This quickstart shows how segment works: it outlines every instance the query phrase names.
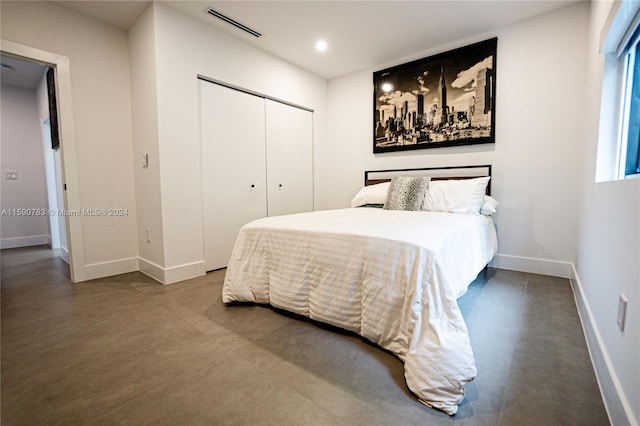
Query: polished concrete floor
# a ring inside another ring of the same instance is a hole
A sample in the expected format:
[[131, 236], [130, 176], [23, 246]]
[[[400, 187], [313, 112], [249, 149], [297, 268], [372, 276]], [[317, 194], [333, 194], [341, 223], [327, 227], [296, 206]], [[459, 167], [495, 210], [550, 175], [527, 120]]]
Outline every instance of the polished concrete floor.
[[467, 387], [467, 396], [453, 418], [418, 403], [405, 387], [402, 364], [397, 358], [354, 335], [277, 312], [268, 307], [243, 305], [225, 307], [220, 300], [224, 271], [169, 286], [160, 285], [139, 272], [77, 284], [70, 284], [67, 265], [43, 247], [1, 251], [1, 424], [6, 425], [90, 424], [265, 425], [609, 425], [584, 339], [568, 280], [494, 269], [483, 272], [459, 303], [467, 321], [479, 374]]

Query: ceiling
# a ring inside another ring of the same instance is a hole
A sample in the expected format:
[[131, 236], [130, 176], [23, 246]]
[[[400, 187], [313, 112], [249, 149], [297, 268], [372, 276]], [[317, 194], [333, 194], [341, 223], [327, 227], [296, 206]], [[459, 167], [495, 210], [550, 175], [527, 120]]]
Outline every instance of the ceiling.
[[44, 76], [47, 67], [39, 64], [3, 55], [0, 55], [0, 62], [2, 65], [0, 68], [0, 80], [3, 84], [21, 87], [31, 89], [35, 89]]
[[[406, 1], [389, 0], [385, 1], [160, 1], [170, 7], [209, 24], [326, 79], [330, 79], [359, 70], [382, 65], [413, 54], [480, 34], [493, 35], [496, 29], [575, 3], [580, 0], [476, 0], [464, 1], [440, 0]], [[104, 0], [59, 1], [49, 0], [63, 7], [127, 30], [149, 5], [151, 1]], [[261, 38], [256, 38], [226, 23], [203, 12], [208, 6], [263, 34]], [[325, 39], [330, 47], [323, 54], [315, 51], [314, 44], [319, 37]]]
[[[381, 65], [429, 49], [479, 34], [490, 33], [496, 29], [539, 14], [563, 7], [576, 1], [528, 1], [524, 0], [510, 1], [432, 1], [425, 1], [162, 1], [169, 6], [204, 21], [208, 22], [273, 54], [325, 78], [329, 79], [360, 70]], [[264, 34], [259, 40], [202, 12], [207, 5], [224, 14]], [[322, 54], [315, 51], [314, 45], [318, 38], [324, 38], [330, 47]]]

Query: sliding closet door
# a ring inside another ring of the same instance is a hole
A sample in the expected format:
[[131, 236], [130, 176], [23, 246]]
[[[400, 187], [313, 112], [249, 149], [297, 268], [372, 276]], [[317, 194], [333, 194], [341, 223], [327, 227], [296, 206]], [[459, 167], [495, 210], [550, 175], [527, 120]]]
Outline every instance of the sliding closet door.
[[201, 131], [203, 168], [204, 251], [206, 268], [210, 270], [226, 267], [239, 229], [248, 222], [266, 216], [265, 123], [264, 99], [215, 84], [199, 80], [201, 100]]
[[313, 210], [313, 173], [312, 112], [266, 99], [266, 123], [267, 157], [268, 215], [272, 216], [311, 211]]

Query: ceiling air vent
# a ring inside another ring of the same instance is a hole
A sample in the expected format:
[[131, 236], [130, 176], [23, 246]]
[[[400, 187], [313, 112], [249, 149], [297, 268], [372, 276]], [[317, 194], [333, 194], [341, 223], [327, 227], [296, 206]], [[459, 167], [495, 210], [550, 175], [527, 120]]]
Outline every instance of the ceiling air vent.
[[262, 35], [261, 33], [251, 28], [246, 26], [239, 22], [211, 8], [207, 8], [204, 12], [218, 18], [227, 23], [232, 25], [237, 28], [257, 38], [261, 37]]

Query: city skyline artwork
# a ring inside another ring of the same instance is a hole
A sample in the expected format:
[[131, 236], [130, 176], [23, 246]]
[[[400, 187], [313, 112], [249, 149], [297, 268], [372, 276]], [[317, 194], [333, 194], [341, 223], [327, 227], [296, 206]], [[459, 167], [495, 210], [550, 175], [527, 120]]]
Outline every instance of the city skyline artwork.
[[373, 73], [374, 87], [374, 115], [373, 119], [374, 153], [486, 143], [494, 143], [496, 60], [497, 37], [485, 41]]

